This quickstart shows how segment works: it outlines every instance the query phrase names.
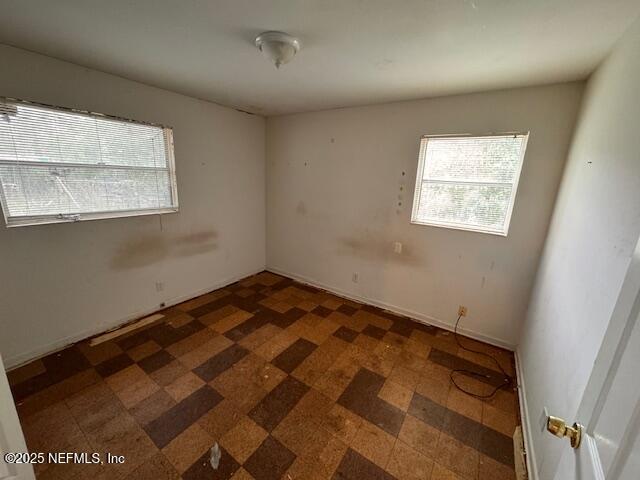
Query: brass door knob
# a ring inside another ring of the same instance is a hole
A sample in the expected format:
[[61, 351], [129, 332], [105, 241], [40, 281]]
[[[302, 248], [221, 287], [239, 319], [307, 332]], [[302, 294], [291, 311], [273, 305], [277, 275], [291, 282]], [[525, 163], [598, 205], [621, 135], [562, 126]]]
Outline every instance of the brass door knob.
[[581, 442], [583, 426], [575, 422], [572, 427], [567, 426], [565, 421], [559, 417], [549, 416], [547, 420], [547, 430], [552, 434], [560, 438], [568, 437], [571, 445], [574, 449], [579, 447]]

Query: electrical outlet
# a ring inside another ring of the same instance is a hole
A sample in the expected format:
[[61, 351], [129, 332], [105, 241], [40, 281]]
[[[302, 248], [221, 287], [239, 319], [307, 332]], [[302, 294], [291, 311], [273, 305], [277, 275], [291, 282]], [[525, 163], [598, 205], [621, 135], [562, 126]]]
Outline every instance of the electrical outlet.
[[548, 409], [545, 405], [539, 418], [539, 427], [541, 432], [543, 432], [546, 430], [548, 417], [549, 417]]
[[162, 292], [164, 289], [164, 283], [162, 282], [156, 282], [156, 291], [158, 292]]
[[463, 317], [467, 315], [467, 307], [462, 305], [460, 305], [458, 311], [458, 315]]
[[359, 274], [356, 272], [355, 271], [352, 275], [352, 282], [354, 283], [358, 283], [359, 279]]
[[397, 255], [398, 254], [402, 253], [402, 250], [403, 246], [401, 242], [395, 242], [394, 245], [394, 251]]

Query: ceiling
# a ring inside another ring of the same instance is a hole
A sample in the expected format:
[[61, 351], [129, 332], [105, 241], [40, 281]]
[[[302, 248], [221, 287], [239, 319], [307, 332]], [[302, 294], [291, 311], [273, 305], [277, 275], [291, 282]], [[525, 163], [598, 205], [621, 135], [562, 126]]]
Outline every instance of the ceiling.
[[[587, 77], [640, 12], [639, 0], [134, 0], [3, 0], [0, 4], [0, 43], [5, 43], [159, 87], [260, 114], [271, 115], [574, 80]], [[293, 61], [278, 70], [256, 51], [252, 41], [262, 30], [282, 30], [299, 37], [304, 47]]]

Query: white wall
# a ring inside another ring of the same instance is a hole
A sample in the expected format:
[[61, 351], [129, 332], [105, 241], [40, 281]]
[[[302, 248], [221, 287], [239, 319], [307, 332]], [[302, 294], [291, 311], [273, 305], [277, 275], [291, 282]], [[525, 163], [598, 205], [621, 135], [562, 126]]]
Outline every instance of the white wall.
[[526, 390], [527, 415], [531, 423], [531, 440], [540, 479], [551, 479], [562, 451], [554, 439], [543, 431], [538, 421], [546, 404], [550, 413], [573, 422], [583, 393], [640, 232], [640, 136], [637, 131], [640, 113], [640, 20], [636, 22], [589, 82], [549, 233], [519, 348], [519, 353]]
[[[180, 207], [180, 212], [163, 216], [150, 216], [8, 229], [0, 224], [0, 349], [8, 367], [141, 314], [158, 309], [161, 302], [169, 303], [207, 291], [264, 268], [265, 262], [265, 212], [264, 119], [219, 106], [7, 46], [0, 46], [0, 95], [101, 112], [173, 126]], [[156, 282], [164, 282], [164, 291], [156, 292]]]
[[[267, 267], [352, 296], [365, 299], [430, 322], [454, 323], [459, 303], [468, 306], [469, 316], [463, 321], [466, 331], [501, 345], [514, 346], [521, 327], [575, 121], [583, 87], [582, 83], [575, 83], [317, 112], [268, 118], [267, 123]], [[508, 237], [409, 224], [418, 156], [419, 138], [424, 134], [501, 132], [517, 130], [531, 133]], [[402, 255], [392, 253], [395, 240], [404, 243]], [[352, 283], [352, 272], [359, 273], [359, 283]]]

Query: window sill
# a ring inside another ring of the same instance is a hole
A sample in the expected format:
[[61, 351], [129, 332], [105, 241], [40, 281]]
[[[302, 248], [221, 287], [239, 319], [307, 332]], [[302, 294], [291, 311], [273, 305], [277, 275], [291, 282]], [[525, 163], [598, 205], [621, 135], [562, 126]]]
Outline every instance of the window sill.
[[7, 228], [11, 228], [38, 225], [64, 223], [72, 223], [95, 220], [121, 218], [152, 215], [159, 215], [171, 213], [176, 213], [180, 210], [176, 207], [157, 209], [140, 210], [118, 211], [105, 212], [81, 214], [77, 214], [77, 217], [70, 215], [63, 217], [57, 215], [35, 216], [13, 217], [5, 220], [5, 224]]
[[416, 220], [411, 220], [411, 224], [415, 225], [424, 226], [429, 226], [457, 230], [467, 231], [475, 233], [480, 233], [498, 236], [507, 237], [508, 235], [508, 228], [504, 231], [492, 230], [484, 229], [480, 227], [442, 223], [429, 222], [425, 222]]

